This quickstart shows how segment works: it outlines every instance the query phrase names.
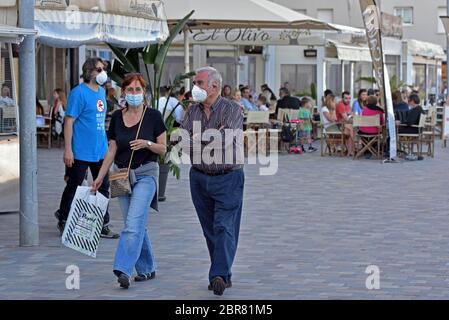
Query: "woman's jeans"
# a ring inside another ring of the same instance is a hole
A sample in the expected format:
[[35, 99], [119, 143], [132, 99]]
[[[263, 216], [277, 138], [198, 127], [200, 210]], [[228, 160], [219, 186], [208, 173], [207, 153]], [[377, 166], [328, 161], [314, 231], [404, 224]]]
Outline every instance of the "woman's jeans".
[[131, 195], [120, 197], [118, 199], [123, 214], [125, 225], [124, 229], [121, 234], [116, 253], [114, 265], [114, 272], [119, 271], [131, 277], [135, 268], [138, 274], [146, 274], [155, 271], [156, 267], [152, 246], [148, 234], [147, 226], [150, 207], [151, 202], [156, 192], [156, 182], [154, 177], [150, 176], [137, 176], [137, 181], [133, 187]]

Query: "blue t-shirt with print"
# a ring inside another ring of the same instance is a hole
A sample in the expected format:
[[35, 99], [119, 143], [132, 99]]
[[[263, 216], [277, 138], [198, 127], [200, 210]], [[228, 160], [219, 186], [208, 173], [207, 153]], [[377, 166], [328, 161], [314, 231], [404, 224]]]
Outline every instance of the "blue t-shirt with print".
[[98, 91], [94, 91], [84, 83], [82, 83], [71, 91], [68, 100], [66, 115], [74, 119], [73, 129], [72, 146], [73, 153], [76, 160], [91, 162], [97, 162], [104, 159], [107, 149], [107, 139], [105, 129], [106, 105], [106, 96], [104, 88], [100, 87]]

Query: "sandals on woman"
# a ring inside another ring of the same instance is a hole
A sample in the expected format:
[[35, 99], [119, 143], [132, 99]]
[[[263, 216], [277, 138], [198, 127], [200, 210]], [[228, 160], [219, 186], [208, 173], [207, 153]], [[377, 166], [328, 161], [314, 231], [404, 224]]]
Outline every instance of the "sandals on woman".
[[150, 273], [144, 274], [140, 274], [138, 275], [133, 279], [137, 282], [141, 282], [150, 280], [155, 278], [155, 271]]

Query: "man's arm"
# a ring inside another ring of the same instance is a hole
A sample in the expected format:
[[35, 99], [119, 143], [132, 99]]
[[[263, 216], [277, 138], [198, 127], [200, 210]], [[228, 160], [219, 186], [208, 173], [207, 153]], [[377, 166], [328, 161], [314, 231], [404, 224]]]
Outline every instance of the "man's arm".
[[73, 126], [75, 119], [69, 116], [65, 116], [64, 129], [64, 135], [65, 145], [64, 158], [64, 162], [67, 167], [72, 167], [72, 166], [74, 162], [74, 157], [72, 149]]

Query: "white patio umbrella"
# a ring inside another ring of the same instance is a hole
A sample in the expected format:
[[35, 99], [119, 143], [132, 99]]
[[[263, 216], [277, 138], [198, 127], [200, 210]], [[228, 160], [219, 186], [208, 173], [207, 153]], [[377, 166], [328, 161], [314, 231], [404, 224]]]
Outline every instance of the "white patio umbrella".
[[243, 28], [275, 29], [284, 28], [294, 29], [323, 30], [335, 30], [336, 28], [327, 23], [311, 17], [302, 14], [280, 5], [267, 0], [229, 0], [225, 1], [219, 0], [165, 0], [164, 2], [167, 15], [168, 25], [174, 25], [188, 13], [195, 9], [195, 12], [187, 24], [188, 27], [184, 31], [185, 63], [185, 71], [190, 72], [189, 51], [189, 42], [188, 29], [210, 29]]
[[38, 31], [38, 42], [56, 47], [77, 47], [81, 45], [105, 42], [118, 46], [130, 48], [143, 47], [151, 43], [158, 43], [165, 40], [169, 33], [162, 1], [146, 0], [133, 0], [129, 1], [109, 0], [53, 0], [49, 1], [35, 0], [35, 26]]
[[165, 0], [164, 2], [167, 14], [168, 23], [173, 24], [184, 17], [188, 13], [193, 10], [195, 11], [188, 24], [190, 28], [203, 29], [215, 29], [239, 27], [260, 28], [284, 28], [307, 29], [334, 29], [328, 24], [319, 20], [302, 14], [280, 5], [267, 0], [229, 0], [225, 1], [211, 0]]

